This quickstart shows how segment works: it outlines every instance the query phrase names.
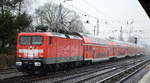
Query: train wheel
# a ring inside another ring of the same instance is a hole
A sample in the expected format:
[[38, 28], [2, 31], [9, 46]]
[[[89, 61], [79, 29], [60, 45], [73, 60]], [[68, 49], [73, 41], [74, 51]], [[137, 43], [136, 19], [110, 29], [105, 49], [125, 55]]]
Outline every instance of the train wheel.
[[84, 64], [89, 66], [90, 65], [92, 64], [92, 61], [86, 61]]
[[59, 64], [59, 70], [62, 71], [64, 70], [64, 63], [60, 63], [62, 64]]
[[53, 67], [51, 66], [53, 65], [47, 65], [45, 69], [46, 72], [49, 73], [54, 71]]
[[117, 59], [117, 57], [112, 57], [108, 59], [111, 61], [116, 61]]
[[26, 72], [30, 75], [34, 75], [41, 74], [39, 70], [34, 70]]
[[71, 69], [75, 68], [75, 62], [71, 62], [70, 65], [70, 67]]
[[35, 69], [36, 70], [32, 73], [36, 74], [34, 75], [39, 74], [44, 74], [48, 73], [44, 70], [46, 70], [46, 65], [43, 65], [42, 67]]
[[61, 68], [60, 64], [55, 64], [54, 66], [54, 70], [55, 72], [61, 70]]
[[67, 63], [63, 63], [62, 66], [63, 70], [67, 69], [68, 67]]
[[78, 67], [82, 64], [80, 62], [75, 62], [75, 67]]

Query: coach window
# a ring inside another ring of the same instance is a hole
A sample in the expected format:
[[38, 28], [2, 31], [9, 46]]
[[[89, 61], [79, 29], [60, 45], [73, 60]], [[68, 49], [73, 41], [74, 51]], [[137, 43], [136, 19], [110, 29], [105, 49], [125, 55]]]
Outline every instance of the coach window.
[[90, 45], [90, 51], [92, 51], [92, 47]]
[[52, 37], [49, 37], [49, 44], [52, 45]]
[[86, 46], [86, 51], [88, 51], [88, 46]]

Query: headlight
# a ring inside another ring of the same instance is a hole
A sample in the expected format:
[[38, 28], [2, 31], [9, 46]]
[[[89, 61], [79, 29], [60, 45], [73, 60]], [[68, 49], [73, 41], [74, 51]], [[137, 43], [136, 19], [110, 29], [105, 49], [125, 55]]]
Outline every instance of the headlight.
[[22, 62], [16, 62], [16, 66], [22, 66]]
[[21, 56], [23, 55], [18, 55], [19, 58], [23, 57]]
[[44, 55], [40, 55], [38, 56], [42, 58], [43, 56]]
[[34, 65], [37, 66], [41, 66], [41, 62], [34, 62]]

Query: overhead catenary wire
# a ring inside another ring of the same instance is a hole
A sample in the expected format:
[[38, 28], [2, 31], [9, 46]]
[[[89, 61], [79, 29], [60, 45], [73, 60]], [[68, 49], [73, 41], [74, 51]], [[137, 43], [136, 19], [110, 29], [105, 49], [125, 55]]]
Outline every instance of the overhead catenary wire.
[[[103, 21], [105, 25], [106, 23], [107, 25], [108, 21], [107, 19], [102, 19], [101, 17], [101, 19], [97, 17], [91, 15], [84, 11], [80, 9], [79, 9], [73, 5], [71, 5], [67, 3], [66, 2], [67, 5], [74, 9], [76, 10], [74, 11], [76, 11], [82, 15], [82, 16], [86, 16], [88, 19], [89, 21], [89, 18], [93, 18], [97, 20], [99, 19], [101, 23]], [[97, 30], [97, 36], [99, 33]], [[98, 26], [100, 25], [95, 25]], [[112, 25], [111, 23], [110, 25]], [[100, 29], [96, 29], [98, 30]], [[90, 22], [90, 24], [91, 24], [91, 23]], [[98, 24], [99, 24], [99, 23], [98, 22]]]
[[115, 22], [113, 21], [120, 23], [120, 21], [121, 21], [119, 17], [115, 16], [116, 17], [113, 17], [101, 11], [93, 5], [86, 0], [80, 0], [85, 3], [89, 6], [90, 4], [90, 7], [94, 9], [97, 13], [101, 14], [107, 18], [107, 19], [111, 19], [112, 22]]
[[[100, 17], [91, 15], [90, 13], [79, 8], [75, 7], [73, 3], [72, 2], [71, 0], [68, 4], [68, 2], [64, 2], [66, 3], [62, 2], [65, 0], [56, 0], [55, 3], [57, 1], [58, 4], [62, 3], [63, 4], [70, 7], [70, 8], [74, 10], [78, 13], [79, 13], [80, 16], [85, 17], [83, 16], [87, 17], [87, 21], [88, 20], [91, 18], [98, 18], [100, 21], [100, 23], [104, 23], [105, 25], [104, 26], [108, 27], [106, 25], [110, 24], [108, 25], [113, 26], [114, 21], [115, 22], [119, 24], [120, 25], [114, 25], [115, 28], [115, 26], [119, 26], [119, 27], [124, 25], [122, 24], [124, 23], [120, 22], [124, 20], [119, 19], [117, 16], [113, 17], [101, 11], [93, 5], [91, 4], [93, 3], [90, 3], [86, 0], [82, 0], [80, 1], [86, 5], [86, 6], [90, 6], [90, 8], [91, 8], [97, 12], [97, 13], [102, 15], [103, 17], [102, 18]], [[69, 4], [71, 1], [72, 5], [70, 4]]]
[[[99, 19], [100, 20], [100, 23], [104, 23], [104, 24], [107, 24], [109, 22], [110, 23], [108, 20], [111, 18], [110, 16], [106, 16], [106, 14], [105, 13], [103, 13], [103, 16], [107, 18], [100, 18], [100, 17], [97, 17], [89, 14], [88, 12], [84, 11], [74, 6], [73, 4], [71, 5], [67, 3], [63, 3], [70, 7], [75, 11], [81, 15], [83, 16], [87, 16], [87, 18]], [[114, 22], [114, 20], [111, 19], [111, 22]], [[102, 12], [96, 12], [101, 14]], [[59, 0], [60, 1], [60, 0]], [[59, 3], [60, 3], [60, 2]], [[118, 20], [117, 21], [118, 21]], [[119, 22], [118, 22], [119, 23]]]

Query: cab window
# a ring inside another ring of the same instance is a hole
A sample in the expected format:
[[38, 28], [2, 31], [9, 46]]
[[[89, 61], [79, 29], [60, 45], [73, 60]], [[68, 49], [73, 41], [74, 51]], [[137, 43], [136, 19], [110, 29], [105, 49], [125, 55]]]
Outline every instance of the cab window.
[[20, 39], [20, 44], [23, 45], [30, 45], [31, 37], [29, 36], [21, 36]]
[[41, 36], [21, 36], [20, 39], [20, 45], [39, 45], [43, 44], [43, 37]]
[[32, 39], [32, 45], [39, 45], [43, 44], [43, 37], [39, 36], [33, 36]]

